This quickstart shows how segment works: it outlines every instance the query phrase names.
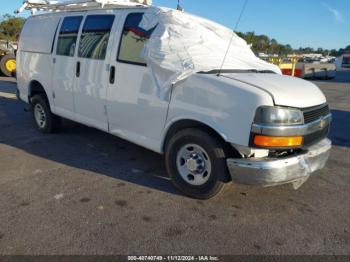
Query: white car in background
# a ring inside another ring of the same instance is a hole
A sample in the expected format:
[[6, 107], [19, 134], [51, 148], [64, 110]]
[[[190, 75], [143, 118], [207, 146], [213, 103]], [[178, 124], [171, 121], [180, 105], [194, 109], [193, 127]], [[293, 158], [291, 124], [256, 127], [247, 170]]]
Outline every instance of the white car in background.
[[331, 114], [324, 95], [315, 84], [299, 79], [281, 75], [277, 68], [255, 57], [246, 43], [236, 35], [227, 62], [220, 71], [220, 63], [227, 48], [230, 30], [204, 19], [174, 10], [148, 6], [116, 8], [106, 6], [96, 9], [53, 12], [31, 16], [25, 24], [20, 39], [17, 61], [17, 79], [20, 98], [31, 105], [36, 126], [42, 132], [49, 133], [57, 131], [63, 117], [110, 133], [161, 154], [165, 154], [166, 168], [175, 186], [187, 195], [195, 198], [208, 199], [219, 193], [224, 184], [230, 181], [252, 185], [271, 186], [290, 183], [296, 188], [302, 185], [312, 173], [324, 167], [329, 156], [332, 143], [327, 138], [331, 120]]

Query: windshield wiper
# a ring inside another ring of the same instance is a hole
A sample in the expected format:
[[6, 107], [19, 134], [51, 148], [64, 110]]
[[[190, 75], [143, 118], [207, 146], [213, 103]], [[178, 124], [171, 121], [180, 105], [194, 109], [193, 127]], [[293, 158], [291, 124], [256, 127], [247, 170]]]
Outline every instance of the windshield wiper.
[[275, 74], [276, 73], [270, 70], [266, 70], [248, 69], [222, 69], [224, 70], [214, 69], [216, 70], [206, 71], [197, 72], [200, 74], [217, 74], [222, 73], [220, 74], [235, 73], [271, 73]]

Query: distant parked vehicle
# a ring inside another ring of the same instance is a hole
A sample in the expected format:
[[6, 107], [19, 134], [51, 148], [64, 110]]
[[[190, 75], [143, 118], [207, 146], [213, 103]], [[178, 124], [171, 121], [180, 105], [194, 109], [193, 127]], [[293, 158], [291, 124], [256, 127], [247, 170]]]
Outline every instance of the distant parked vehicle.
[[350, 54], [343, 54], [343, 55], [337, 58], [335, 62], [337, 69], [346, 68], [350, 68]]
[[4, 75], [9, 77], [14, 75], [16, 71], [16, 58], [15, 54], [17, 49], [17, 44], [14, 42], [12, 42], [4, 40], [0, 40], [0, 67], [1, 71]]
[[348, 55], [343, 55], [342, 63], [342, 67], [346, 68], [350, 68], [350, 54], [346, 54]]
[[330, 57], [326, 58], [318, 57], [314, 58], [308, 57], [301, 58], [296, 56], [297, 57], [282, 58], [274, 57], [270, 57], [265, 60], [270, 62], [279, 66], [283, 74], [286, 75], [293, 76], [306, 79], [334, 79], [336, 76], [336, 66], [332, 60], [333, 58]]

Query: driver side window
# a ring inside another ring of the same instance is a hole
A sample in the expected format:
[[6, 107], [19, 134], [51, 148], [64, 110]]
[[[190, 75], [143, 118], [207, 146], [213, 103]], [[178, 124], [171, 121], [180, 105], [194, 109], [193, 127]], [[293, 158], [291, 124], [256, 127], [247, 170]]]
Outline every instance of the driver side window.
[[144, 13], [132, 13], [127, 16], [124, 26], [118, 54], [118, 61], [120, 62], [138, 65], [146, 66], [146, 61], [141, 57], [141, 53], [145, 45], [151, 36], [155, 28], [147, 31], [138, 26], [142, 20]]

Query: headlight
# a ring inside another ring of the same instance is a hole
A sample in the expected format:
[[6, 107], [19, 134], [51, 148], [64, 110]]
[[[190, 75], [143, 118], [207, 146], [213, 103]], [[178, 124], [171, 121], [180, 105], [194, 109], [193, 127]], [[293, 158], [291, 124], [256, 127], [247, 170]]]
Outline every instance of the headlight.
[[303, 114], [300, 110], [296, 109], [292, 109], [280, 107], [264, 106], [257, 108], [255, 119], [255, 121], [254, 119], [255, 124], [268, 125], [282, 125], [286, 126], [303, 124], [304, 123]]

